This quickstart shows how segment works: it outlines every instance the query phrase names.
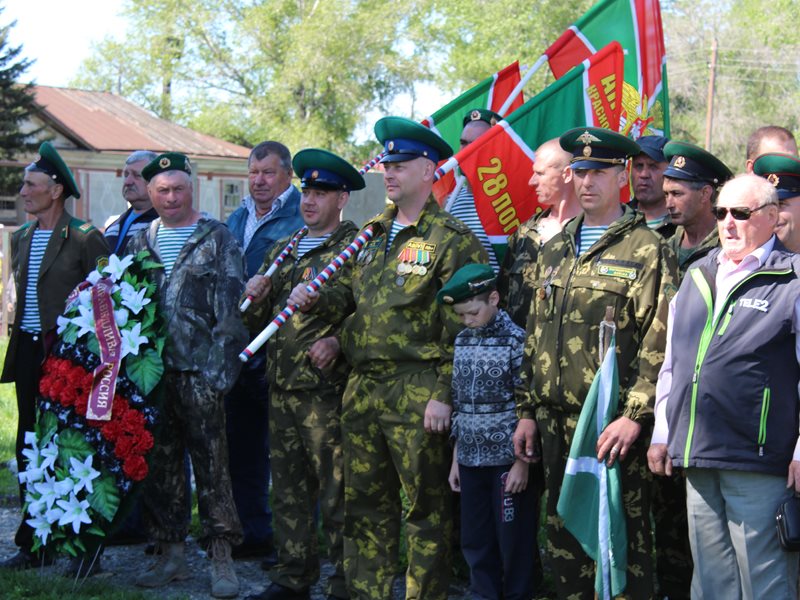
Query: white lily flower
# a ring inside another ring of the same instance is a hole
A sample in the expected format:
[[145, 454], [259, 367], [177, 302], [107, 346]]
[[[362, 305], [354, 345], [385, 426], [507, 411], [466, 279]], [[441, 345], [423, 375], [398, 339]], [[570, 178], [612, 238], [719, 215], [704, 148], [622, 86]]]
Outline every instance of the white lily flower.
[[56, 501], [62, 497], [62, 495], [56, 493], [55, 482], [54, 478], [48, 475], [45, 476], [45, 481], [34, 484], [33, 489], [40, 494], [39, 501], [43, 502], [48, 510], [52, 508]]
[[93, 307], [91, 288], [87, 288], [82, 290], [78, 294], [78, 305], [83, 306], [91, 310]]
[[38, 482], [42, 480], [44, 476], [45, 470], [40, 467], [33, 467], [29, 464], [27, 468], [23, 471], [19, 472], [18, 479], [20, 483], [34, 483]]
[[121, 358], [124, 358], [127, 354], [138, 355], [140, 345], [148, 343], [147, 337], [141, 335], [141, 323], [136, 323], [131, 330], [121, 330], [122, 345], [121, 354]]
[[75, 485], [72, 491], [76, 494], [85, 488], [88, 493], [93, 493], [93, 488], [92, 481], [100, 476], [100, 472], [96, 470], [92, 467], [93, 455], [89, 454], [83, 462], [73, 457], [69, 459], [71, 464], [70, 471], [70, 476], [75, 479]]
[[71, 322], [71, 320], [60, 315], [57, 318], [57, 334], [60, 335], [63, 333]]
[[47, 508], [47, 500], [42, 498], [43, 497], [35, 498], [33, 496], [29, 496], [25, 498], [28, 500], [28, 512], [31, 516], [36, 517], [43, 516]]
[[142, 308], [151, 302], [151, 299], [145, 298], [146, 290], [144, 287], [137, 292], [132, 286], [128, 285], [128, 288], [122, 287], [122, 304], [130, 309], [133, 313], [138, 315]]
[[28, 519], [26, 523], [33, 528], [35, 536], [41, 539], [42, 544], [46, 544], [48, 538], [51, 533], [51, 523], [47, 520], [45, 516], [38, 516], [32, 519]]
[[128, 255], [121, 259], [116, 254], [111, 254], [108, 258], [108, 265], [103, 269], [103, 273], [108, 274], [113, 283], [122, 278], [125, 271], [133, 262], [134, 258], [133, 255]]
[[58, 522], [63, 515], [64, 511], [57, 507], [55, 507], [45, 512], [44, 516], [47, 521], [51, 524]]
[[41, 468], [46, 469], [53, 469], [56, 460], [58, 456], [58, 448], [52, 440], [40, 452], [41, 460]]
[[78, 308], [80, 313], [80, 316], [72, 318], [71, 322], [80, 328], [78, 334], [78, 339], [87, 333], [93, 333], [95, 330], [95, 322], [92, 310], [81, 304]]
[[80, 532], [81, 523], [90, 524], [91, 520], [87, 512], [90, 506], [88, 500], [79, 500], [73, 492], [67, 500], [58, 500], [58, 506], [65, 511], [57, 523], [61, 527], [71, 524], [76, 535]]
[[118, 308], [120, 309], [114, 310], [114, 314], [116, 325], [120, 328], [124, 327], [127, 323], [129, 319], [129, 313], [127, 309], [123, 308]]
[[94, 285], [102, 278], [102, 274], [96, 269], [92, 271], [91, 271], [87, 277], [86, 276], [86, 281], [87, 281], [93, 285]]
[[57, 498], [65, 498], [71, 493], [75, 486], [75, 481], [70, 477], [63, 478], [65, 479], [55, 481], [54, 486], [54, 490]]

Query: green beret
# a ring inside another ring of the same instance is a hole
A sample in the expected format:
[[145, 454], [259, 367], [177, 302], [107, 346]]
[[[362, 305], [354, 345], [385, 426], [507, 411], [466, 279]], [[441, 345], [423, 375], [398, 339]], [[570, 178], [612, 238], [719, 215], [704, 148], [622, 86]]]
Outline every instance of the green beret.
[[492, 126], [500, 122], [503, 118], [497, 113], [488, 109], [475, 108], [466, 113], [463, 119], [462, 126], [466, 126], [470, 121], [482, 121]]
[[580, 127], [569, 130], [558, 139], [562, 149], [573, 154], [570, 166], [574, 169], [603, 169], [618, 165], [624, 165], [627, 158], [639, 154], [642, 150], [635, 141], [609, 129], [592, 127]]
[[402, 162], [424, 157], [429, 159], [436, 163], [453, 155], [453, 151], [449, 144], [432, 130], [412, 120], [400, 117], [385, 117], [376, 122], [374, 130], [378, 141], [383, 144], [385, 154], [380, 162]]
[[664, 148], [664, 156], [670, 162], [663, 175], [674, 179], [707, 183], [716, 187], [724, 183], [734, 175], [725, 164], [712, 154], [697, 146], [686, 142], [670, 141]]
[[800, 196], [800, 160], [797, 156], [780, 153], [767, 153], [758, 157], [753, 166], [754, 173], [767, 179], [776, 188], [780, 201], [795, 197]]
[[174, 152], [167, 152], [159, 155], [149, 163], [142, 169], [142, 177], [149, 182], [152, 178], [161, 173], [169, 171], [182, 171], [189, 175], [193, 174], [189, 159], [186, 155]]
[[437, 294], [436, 299], [439, 304], [446, 304], [450, 305], [462, 302], [477, 295], [496, 289], [496, 276], [492, 267], [486, 264], [471, 263], [460, 268], [443, 287]]
[[365, 188], [365, 182], [361, 174], [345, 160], [325, 149], [303, 149], [295, 155], [292, 162], [294, 172], [300, 176], [302, 189], [311, 188], [346, 191], [359, 190]]
[[27, 171], [40, 172], [44, 173], [57, 183], [63, 186], [65, 193], [65, 197], [73, 196], [76, 199], [80, 198], [80, 193], [76, 182], [70, 170], [50, 142], [44, 141], [39, 148], [38, 155], [35, 159], [26, 169]]

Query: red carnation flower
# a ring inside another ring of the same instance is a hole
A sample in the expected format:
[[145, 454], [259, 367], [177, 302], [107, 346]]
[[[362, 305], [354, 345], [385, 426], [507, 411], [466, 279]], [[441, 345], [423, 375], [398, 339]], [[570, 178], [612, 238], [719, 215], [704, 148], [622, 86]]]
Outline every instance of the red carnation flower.
[[128, 477], [134, 481], [140, 481], [144, 479], [148, 472], [148, 467], [146, 462], [143, 457], [136, 455], [138, 456], [133, 456], [125, 460], [123, 464], [123, 473]]

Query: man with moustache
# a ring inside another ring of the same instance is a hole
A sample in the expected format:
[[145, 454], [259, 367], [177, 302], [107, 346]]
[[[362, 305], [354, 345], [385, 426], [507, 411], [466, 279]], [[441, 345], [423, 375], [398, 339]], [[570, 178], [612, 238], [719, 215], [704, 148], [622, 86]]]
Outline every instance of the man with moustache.
[[775, 187], [778, 194], [778, 218], [775, 230], [778, 238], [789, 251], [796, 253], [800, 252], [800, 158], [785, 154], [769, 153], [761, 156], [755, 161], [753, 169], [755, 174], [765, 178]]
[[663, 189], [663, 174], [668, 162], [663, 152], [664, 147], [668, 141], [666, 137], [652, 135], [640, 137], [636, 140], [641, 149], [640, 154], [632, 158], [630, 175], [634, 196], [630, 205], [644, 214], [648, 226], [662, 235], [665, 239], [671, 237], [675, 231], [675, 225], [671, 222], [669, 213], [665, 203], [665, 197]]
[[150, 222], [158, 216], [152, 205], [147, 190], [147, 184], [141, 174], [143, 168], [158, 155], [154, 152], [143, 150], [133, 152], [127, 157], [122, 174], [123, 178], [122, 195], [129, 204], [129, 208], [105, 229], [104, 235], [112, 253], [123, 256], [128, 242], [139, 230], [148, 228]]
[[[233, 558], [264, 557], [262, 565], [265, 569], [271, 567], [275, 560], [272, 523], [272, 513], [269, 502], [270, 460], [268, 394], [268, 385], [266, 380], [265, 347], [243, 365], [240, 375], [226, 399], [226, 423], [233, 493], [244, 534], [243, 543], [233, 549]], [[268, 253], [274, 249], [276, 241], [287, 236], [303, 225], [299, 209], [300, 193], [291, 182], [293, 173], [289, 148], [276, 141], [265, 141], [254, 147], [248, 160], [248, 183], [249, 195], [242, 200], [242, 205], [228, 217], [226, 224], [245, 252], [245, 275], [248, 280], [255, 275]]]

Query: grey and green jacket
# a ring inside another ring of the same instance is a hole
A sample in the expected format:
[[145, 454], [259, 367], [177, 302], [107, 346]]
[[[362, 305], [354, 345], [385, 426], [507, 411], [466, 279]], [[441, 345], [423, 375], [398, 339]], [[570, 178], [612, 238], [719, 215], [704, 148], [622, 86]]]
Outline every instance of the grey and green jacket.
[[715, 288], [719, 248], [689, 269], [677, 296], [672, 331], [672, 382], [667, 409], [669, 428], [669, 453], [675, 466], [725, 469], [758, 472], [785, 476], [798, 438], [798, 428], [800, 367], [796, 358], [795, 305], [800, 294], [800, 256], [791, 254], [777, 240], [765, 263], [733, 288], [714, 318]]
[[[214, 390], [225, 393], [233, 386], [241, 366], [238, 356], [247, 343], [247, 331], [241, 319], [238, 303], [244, 288], [244, 261], [241, 247], [226, 226], [213, 218], [201, 217], [196, 228], [182, 248], [167, 279], [163, 267], [148, 271], [150, 279], [157, 285], [159, 307], [167, 329], [164, 356], [166, 371], [198, 372]], [[158, 261], [157, 232], [162, 223], [160, 218], [153, 221], [148, 229], [138, 232], [127, 245], [127, 252], [134, 254], [143, 249], [149, 250]]]

